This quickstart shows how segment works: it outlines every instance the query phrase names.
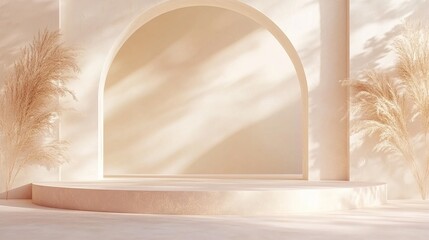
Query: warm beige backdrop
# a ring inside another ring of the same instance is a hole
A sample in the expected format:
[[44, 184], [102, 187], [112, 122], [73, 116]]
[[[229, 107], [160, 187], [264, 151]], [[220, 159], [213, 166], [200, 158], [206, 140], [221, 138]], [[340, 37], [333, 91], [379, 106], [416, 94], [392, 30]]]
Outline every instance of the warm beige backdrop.
[[[348, 179], [347, 122], [344, 118], [347, 104], [346, 89], [339, 84], [339, 80], [344, 79], [347, 75], [347, 0], [334, 0], [330, 1], [320, 0], [267, 1], [245, 0], [241, 1], [257, 9], [276, 23], [289, 38], [296, 49], [303, 63], [309, 87], [309, 179]], [[112, 47], [126, 27], [138, 16], [148, 9], [163, 1], [148, 1], [138, 0], [110, 1], [94, 0], [90, 1], [80, 0], [61, 0], [61, 27], [69, 43], [80, 46], [85, 52], [81, 59], [82, 70], [79, 81], [70, 87], [81, 90], [77, 93], [80, 100], [75, 106], [77, 112], [69, 114], [62, 119], [62, 136], [66, 139], [70, 139], [74, 161], [62, 168], [62, 177], [67, 180], [80, 179], [91, 179], [99, 175], [98, 154], [97, 108], [98, 85], [106, 58]], [[239, 71], [248, 71], [242, 67]]]
[[[4, 74], [5, 70], [12, 62], [21, 46], [31, 40], [32, 36], [40, 28], [48, 27], [54, 29], [58, 27], [58, 17], [67, 43], [83, 49], [80, 59], [82, 70], [79, 80], [71, 84], [80, 101], [72, 105], [76, 109], [62, 118], [61, 136], [70, 142], [72, 161], [63, 167], [60, 174], [55, 170], [48, 173], [42, 168], [30, 167], [17, 183], [17, 188], [32, 181], [59, 179], [60, 175], [64, 180], [76, 180], [95, 179], [98, 175], [98, 141], [97, 120], [98, 85], [101, 71], [109, 51], [120, 34], [132, 20], [146, 9], [162, 1], [130, 0], [116, 1], [94, 0], [61, 0], [59, 5], [58, 0], [1, 0], [0, 5], [0, 30], [2, 38], [0, 42], [0, 73]], [[296, 48], [304, 65], [309, 86], [309, 160], [310, 179], [346, 179], [348, 175], [347, 123], [343, 118], [347, 102], [346, 91], [337, 83], [347, 75], [347, 5], [345, 0], [306, 0], [274, 1], [242, 0], [261, 11], [274, 21], [288, 36]], [[427, 1], [377, 0], [351, 0], [351, 25], [350, 29], [351, 47], [350, 59], [352, 76], [361, 69], [376, 66], [387, 67], [392, 64], [392, 58], [387, 54], [386, 41], [390, 41], [396, 32], [398, 24], [405, 18], [425, 17], [426, 9], [429, 9]], [[390, 162], [391, 156], [386, 157], [372, 153], [370, 141], [363, 142], [357, 138], [352, 138], [351, 147], [351, 180], [368, 181], [388, 181], [390, 197], [419, 197], [410, 174], [404, 172], [404, 166], [398, 161]], [[29, 197], [28, 189], [19, 196]]]
[[106, 175], [139, 174], [300, 174], [302, 170], [302, 120], [300, 87], [294, 67], [285, 51], [271, 33], [246, 17], [229, 10], [213, 7], [190, 7], [172, 11], [156, 18], [143, 26], [128, 39], [119, 52], [112, 64], [106, 81], [104, 97], [104, 170]]
[[[116, 1], [94, 0], [40, 0], [36, 1], [20, 0], [1, 0], [0, 8], [2, 40], [0, 41], [2, 49], [8, 49], [8, 57], [0, 56], [1, 66], [4, 66], [4, 59], [9, 62], [23, 42], [30, 41], [37, 28], [43, 28], [47, 25], [54, 27], [58, 25], [58, 17], [67, 44], [78, 47], [82, 50], [79, 60], [82, 70], [78, 80], [69, 85], [75, 91], [79, 101], [75, 103], [66, 100], [75, 110], [63, 115], [61, 122], [61, 136], [70, 142], [70, 153], [73, 160], [62, 167], [61, 171], [54, 170], [47, 174], [42, 170], [41, 174], [28, 173], [22, 176], [22, 180], [17, 186], [32, 181], [52, 180], [51, 175], [56, 179], [71, 180], [91, 180], [99, 177], [98, 145], [98, 90], [101, 72], [109, 52], [117, 39], [132, 20], [149, 8], [164, 0], [128, 0]], [[274, 21], [287, 36], [295, 47], [303, 63], [309, 87], [309, 179], [348, 179], [347, 122], [344, 118], [346, 107], [346, 92], [337, 81], [347, 76], [347, 0], [292, 0], [288, 1], [278, 0], [267, 1], [253, 0], [241, 0], [245, 3], [257, 9]], [[39, 171], [37, 167], [31, 167], [28, 171]]]

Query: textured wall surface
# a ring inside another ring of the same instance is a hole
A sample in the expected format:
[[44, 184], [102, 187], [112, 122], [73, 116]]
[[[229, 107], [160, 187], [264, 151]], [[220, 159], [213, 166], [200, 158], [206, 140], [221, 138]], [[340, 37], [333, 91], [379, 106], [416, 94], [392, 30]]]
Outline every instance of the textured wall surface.
[[[98, 117], [98, 100], [100, 76], [108, 54], [112, 47], [126, 27], [138, 16], [148, 9], [165, 1], [131, 0], [118, 1], [114, 0], [88, 0], [6, 1], [0, 1], [1, 30], [3, 38], [0, 43], [0, 47], [6, 55], [1, 57], [0, 67], [2, 74], [6, 67], [10, 65], [13, 56], [24, 42], [31, 40], [32, 35], [43, 27], [58, 28], [58, 19], [67, 44], [79, 48], [81, 52], [79, 59], [81, 70], [78, 80], [69, 84], [80, 101], [74, 102], [64, 98], [64, 103], [74, 109], [61, 117], [61, 137], [70, 143], [71, 161], [62, 167], [60, 173], [54, 171], [48, 174], [43, 169], [29, 168], [29, 173], [22, 176], [33, 181], [54, 179], [77, 180], [94, 179], [100, 176], [99, 168]], [[344, 119], [346, 108], [346, 91], [338, 82], [347, 76], [347, 1], [343, 0], [326, 1], [322, 0], [261, 1], [253, 0], [241, 0], [246, 4], [257, 9], [273, 21], [289, 38], [297, 51], [303, 64], [309, 89], [309, 179], [348, 179], [347, 123]], [[23, 185], [25, 181], [20, 181], [19, 185]]]
[[[309, 87], [309, 157], [310, 179], [347, 179], [348, 175], [347, 164], [347, 122], [343, 119], [346, 108], [346, 90], [339, 85], [339, 80], [344, 79], [347, 74], [346, 1], [242, 1], [260, 11], [275, 22], [285, 33], [293, 43], [303, 63]], [[79, 102], [75, 107], [77, 111], [69, 114], [63, 118], [62, 127], [62, 136], [70, 141], [72, 145], [73, 162], [62, 168], [62, 178], [69, 179], [93, 178], [97, 176], [98, 166], [98, 157], [97, 148], [98, 144], [97, 119], [98, 108], [97, 102], [100, 73], [108, 53], [118, 36], [134, 18], [161, 1], [141, 1], [137, 0], [117, 1], [104, 1], [62, 0], [61, 5], [61, 27], [69, 43], [80, 46], [84, 51], [81, 59], [82, 71], [80, 80], [70, 86], [77, 91]]]
[[[344, 118], [346, 107], [346, 91], [337, 82], [346, 77], [347, 55], [346, 32], [346, 1], [243, 1], [259, 10], [274, 21], [286, 34], [294, 45], [303, 63], [308, 81], [310, 106], [309, 113], [309, 155], [310, 179], [347, 179], [348, 175], [347, 166], [347, 125]], [[62, 178], [69, 179], [93, 178], [97, 173], [98, 166], [97, 157], [98, 134], [97, 129], [97, 95], [100, 73], [106, 57], [117, 37], [134, 18], [155, 5], [159, 1], [146, 1], [130, 0], [118, 2], [114, 1], [101, 1], [63, 0], [61, 4], [61, 27], [69, 43], [80, 46], [85, 52], [81, 59], [82, 71], [80, 80], [71, 86], [77, 93], [80, 100], [75, 107], [78, 111], [68, 114], [63, 120], [62, 136], [72, 143], [73, 162], [62, 168]], [[95, 12], [95, 8], [100, 10]]]
[[111, 66], [106, 82], [104, 96], [104, 171], [106, 175], [119, 174], [279, 174], [285, 173], [300, 174], [302, 170], [302, 122], [300, 88], [293, 64], [282, 47], [272, 34], [250, 19], [232, 11], [214, 7], [190, 7], [169, 12], [152, 20], [137, 30], [121, 48]]
[[[56, 170], [49, 172], [37, 167], [30, 167], [17, 181], [17, 196], [28, 197], [30, 193], [25, 185], [31, 181], [54, 180], [60, 178], [70, 180], [96, 179], [99, 175], [98, 156], [98, 99], [100, 75], [108, 54], [118, 37], [132, 21], [146, 10], [165, 1], [127, 0], [122, 1], [108, 0], [41, 0], [35, 1], [13, 0], [1, 0], [0, 5], [0, 31], [2, 38], [0, 42], [0, 76], [4, 76], [22, 46], [31, 40], [33, 35], [42, 28], [57, 29], [60, 23], [67, 44], [77, 47], [82, 50], [79, 59], [82, 70], [78, 80], [70, 84], [78, 98], [79, 102], [63, 101], [76, 110], [66, 113], [61, 122], [61, 136], [70, 142], [72, 161], [62, 167], [60, 173]], [[304, 66], [309, 88], [309, 178], [314, 179], [348, 179], [347, 123], [344, 119], [347, 99], [346, 90], [337, 82], [347, 76], [347, 0], [313, 0], [269, 1], [241, 0], [247, 4], [256, 8], [276, 23], [290, 39], [297, 51]], [[350, 4], [350, 69], [352, 78], [365, 68], [374, 68], [389, 69], [394, 63], [394, 57], [390, 52], [388, 44], [398, 32], [400, 23], [405, 19], [423, 19], [429, 7], [427, 1], [418, 1], [382, 0], [378, 1], [362, 0], [352, 0]], [[387, 182], [390, 198], [419, 197], [412, 177], [400, 159], [391, 156], [373, 153], [372, 146], [374, 139], [362, 139], [357, 136], [352, 136], [350, 144], [350, 168], [352, 180]]]

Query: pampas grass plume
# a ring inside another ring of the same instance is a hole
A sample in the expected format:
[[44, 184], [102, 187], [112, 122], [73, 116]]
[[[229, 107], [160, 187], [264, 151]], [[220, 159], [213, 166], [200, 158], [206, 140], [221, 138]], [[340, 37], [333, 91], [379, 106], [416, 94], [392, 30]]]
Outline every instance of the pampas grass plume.
[[394, 41], [393, 48], [397, 57], [397, 63], [395, 67], [396, 76], [392, 76], [382, 72], [374, 70], [365, 71], [360, 79], [344, 82], [351, 87], [352, 93], [351, 116], [358, 116], [352, 123], [352, 133], [358, 133], [377, 136], [379, 140], [375, 147], [375, 151], [394, 153], [402, 156], [416, 180], [422, 199], [427, 197], [429, 177], [429, 153], [426, 149], [424, 166], [419, 165], [411, 143], [408, 123], [418, 119], [421, 124], [421, 130], [424, 134], [424, 147], [429, 150], [427, 137], [429, 129], [429, 28], [420, 23], [405, 23], [402, 32]]
[[74, 50], [63, 45], [60, 40], [61, 36], [57, 30], [53, 32], [45, 30], [41, 32], [33, 39], [32, 43], [22, 49], [19, 58], [15, 63], [12, 73], [6, 78], [0, 94], [0, 164], [3, 183], [6, 189], [6, 196], [17, 176], [25, 166], [34, 165], [39, 165], [50, 169], [58, 166], [66, 161], [66, 144], [58, 139], [56, 132], [57, 119], [61, 110], [58, 97], [73, 93], [65, 86], [67, 82], [73, 78], [78, 69], [76, 62], [76, 54]]

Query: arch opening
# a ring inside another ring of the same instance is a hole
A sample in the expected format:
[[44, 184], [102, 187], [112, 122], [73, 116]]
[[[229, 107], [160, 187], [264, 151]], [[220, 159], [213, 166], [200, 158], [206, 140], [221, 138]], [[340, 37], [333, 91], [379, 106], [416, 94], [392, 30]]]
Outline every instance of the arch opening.
[[[196, 175], [266, 175], [282, 177], [292, 176], [307, 177], [307, 91], [303, 69], [295, 50], [287, 38], [278, 27], [261, 13], [245, 5], [236, 7], [214, 6], [208, 1], [190, 1], [182, 6], [162, 5], [148, 11], [130, 25], [109, 55], [100, 84], [100, 154], [99, 165], [102, 176], [173, 175], [191, 174]], [[268, 27], [260, 22], [269, 22]]]

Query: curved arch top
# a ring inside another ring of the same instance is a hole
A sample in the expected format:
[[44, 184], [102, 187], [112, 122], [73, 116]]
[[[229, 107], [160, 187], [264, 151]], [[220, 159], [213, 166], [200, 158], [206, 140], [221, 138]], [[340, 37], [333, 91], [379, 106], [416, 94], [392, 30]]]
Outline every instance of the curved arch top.
[[202, 6], [222, 8], [235, 12], [248, 18], [256, 22], [271, 33], [284, 49], [292, 62], [299, 81], [301, 95], [303, 127], [302, 131], [303, 135], [302, 150], [302, 179], [308, 179], [308, 90], [306, 78], [303, 66], [298, 54], [291, 42], [282, 30], [268, 17], [258, 10], [246, 4], [239, 1], [223, 0], [170, 0], [154, 6], [146, 10], [132, 21], [119, 36], [113, 45], [108, 54], [101, 72], [98, 93], [98, 157], [98, 178], [102, 179], [104, 176], [103, 166], [104, 162], [103, 152], [104, 138], [104, 115], [103, 110], [105, 85], [110, 67], [115, 57], [123, 45], [131, 36], [135, 32], [142, 26], [157, 17], [165, 13], [182, 8]]

